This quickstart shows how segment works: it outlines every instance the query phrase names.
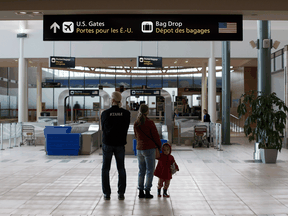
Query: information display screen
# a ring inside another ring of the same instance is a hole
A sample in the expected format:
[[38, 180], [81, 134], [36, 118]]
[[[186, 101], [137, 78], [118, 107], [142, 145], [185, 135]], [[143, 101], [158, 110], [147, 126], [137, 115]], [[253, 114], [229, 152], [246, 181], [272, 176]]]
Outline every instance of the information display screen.
[[151, 67], [162, 68], [162, 57], [152, 57], [142, 56], [138, 56], [138, 62], [137, 67]]
[[164, 15], [146, 14], [116, 14], [96, 15], [92, 14], [90, 15], [44, 15], [43, 28], [44, 33], [43, 36], [44, 41], [84, 41], [88, 40], [103, 41], [121, 41], [125, 40], [144, 41], [204, 41], [243, 41], [243, 32], [242, 15], [182, 15], [168, 14]]

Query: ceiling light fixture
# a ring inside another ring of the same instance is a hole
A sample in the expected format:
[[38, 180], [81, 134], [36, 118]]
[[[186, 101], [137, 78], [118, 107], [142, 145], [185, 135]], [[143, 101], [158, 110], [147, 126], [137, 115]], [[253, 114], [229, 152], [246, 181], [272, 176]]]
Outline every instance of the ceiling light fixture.
[[188, 63], [188, 60], [186, 60], [185, 63]]

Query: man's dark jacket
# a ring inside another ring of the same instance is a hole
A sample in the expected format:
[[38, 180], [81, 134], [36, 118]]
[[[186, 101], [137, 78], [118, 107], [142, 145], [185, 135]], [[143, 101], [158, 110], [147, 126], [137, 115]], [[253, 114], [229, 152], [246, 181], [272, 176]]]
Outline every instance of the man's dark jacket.
[[101, 124], [103, 133], [102, 140], [103, 144], [109, 145], [112, 146], [122, 146], [126, 144], [127, 142], [127, 134], [130, 122], [130, 113], [127, 109], [120, 108], [116, 105], [115, 105], [110, 108], [104, 111], [103, 112], [101, 116]]
[[211, 115], [207, 114], [205, 115], [204, 116], [204, 122], [211, 122], [210, 117], [210, 116]]

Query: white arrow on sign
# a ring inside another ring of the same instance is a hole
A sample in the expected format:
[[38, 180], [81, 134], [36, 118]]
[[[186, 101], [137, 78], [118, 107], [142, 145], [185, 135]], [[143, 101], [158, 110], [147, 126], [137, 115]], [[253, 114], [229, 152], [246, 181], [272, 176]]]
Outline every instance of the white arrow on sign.
[[56, 33], [58, 27], [59, 30], [60, 28], [60, 27], [55, 21], [50, 27], [50, 29], [54, 28], [54, 32], [52, 33]]

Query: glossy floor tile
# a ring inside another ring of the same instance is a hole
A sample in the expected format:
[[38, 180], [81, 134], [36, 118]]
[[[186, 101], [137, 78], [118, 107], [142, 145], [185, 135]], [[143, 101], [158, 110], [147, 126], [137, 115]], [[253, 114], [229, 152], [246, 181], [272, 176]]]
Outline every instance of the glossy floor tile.
[[128, 154], [125, 159], [127, 178], [127, 186], [124, 200], [118, 200], [117, 191], [118, 175], [114, 157], [113, 159], [110, 174], [110, 180], [112, 193], [109, 201], [103, 199], [101, 180], [102, 157], [99, 150], [91, 155], [69, 156], [47, 156], [43, 150], [44, 146], [26, 146], [0, 151], [0, 216], [32, 216], [96, 215], [162, 215], [222, 216], [288, 216], [288, 149], [283, 149], [278, 155], [278, 160], [276, 164], [264, 164], [253, 161], [253, 154], [254, 148], [253, 143], [249, 143], [247, 138], [240, 135], [231, 135], [231, 145], [222, 146], [223, 151], [218, 151], [213, 148], [188, 148], [173, 145], [173, 149], [179, 149], [172, 152], [181, 170], [173, 177], [168, 191], [170, 198], [157, 198], [156, 189], [158, 179], [154, 177], [152, 192], [155, 198], [147, 200], [138, 198], [137, 184], [138, 172], [137, 157]]

